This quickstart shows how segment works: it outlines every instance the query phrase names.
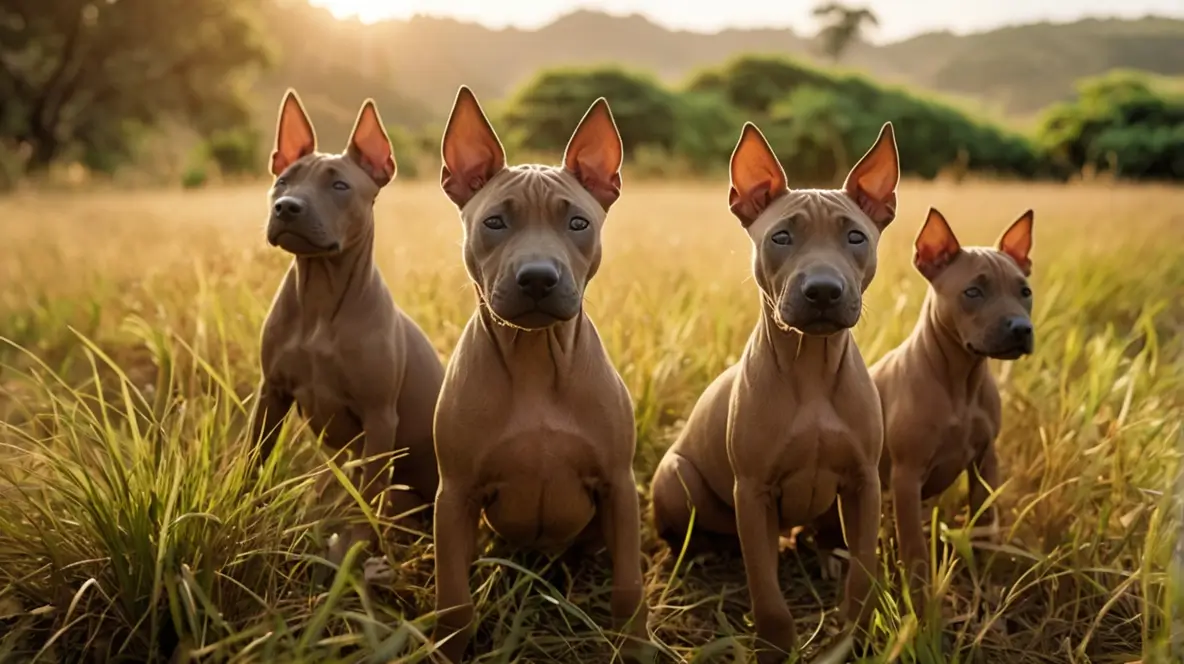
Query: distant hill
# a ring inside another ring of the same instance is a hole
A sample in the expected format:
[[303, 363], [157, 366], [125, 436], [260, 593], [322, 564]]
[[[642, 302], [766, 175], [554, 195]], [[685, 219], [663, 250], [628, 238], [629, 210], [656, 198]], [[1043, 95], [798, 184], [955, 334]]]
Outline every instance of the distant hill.
[[[361, 100], [369, 95], [376, 98], [387, 122], [412, 127], [441, 122], [460, 83], [468, 84], [487, 103], [502, 99], [544, 67], [612, 63], [649, 72], [666, 81], [679, 84], [695, 71], [743, 53], [786, 54], [824, 64], [812, 39], [789, 30], [726, 30], [712, 34], [669, 30], [639, 15], [615, 16], [585, 10], [569, 14], [537, 30], [489, 29], [478, 24], [424, 17], [366, 25], [334, 19], [328, 12], [298, 0], [273, 0], [265, 16], [266, 37], [275, 46], [277, 67], [264, 75], [257, 90], [259, 117], [271, 123], [283, 88], [291, 84], [302, 92], [328, 148], [343, 140]], [[972, 100], [999, 116], [1026, 117], [1051, 103], [1071, 97], [1075, 80], [1121, 67], [1168, 75], [1184, 75], [1184, 20], [1149, 17], [1137, 20], [1091, 19], [1068, 24], [1031, 24], [964, 36], [934, 32], [886, 45], [858, 44], [851, 48], [841, 65], [889, 81]]]

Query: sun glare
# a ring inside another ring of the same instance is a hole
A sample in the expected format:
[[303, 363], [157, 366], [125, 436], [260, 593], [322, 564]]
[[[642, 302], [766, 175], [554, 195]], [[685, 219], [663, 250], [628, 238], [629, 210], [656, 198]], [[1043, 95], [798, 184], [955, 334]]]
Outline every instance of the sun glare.
[[372, 23], [383, 19], [394, 18], [407, 18], [411, 12], [405, 3], [389, 0], [309, 0], [310, 4], [328, 9], [335, 17], [341, 19], [356, 18], [364, 23]]

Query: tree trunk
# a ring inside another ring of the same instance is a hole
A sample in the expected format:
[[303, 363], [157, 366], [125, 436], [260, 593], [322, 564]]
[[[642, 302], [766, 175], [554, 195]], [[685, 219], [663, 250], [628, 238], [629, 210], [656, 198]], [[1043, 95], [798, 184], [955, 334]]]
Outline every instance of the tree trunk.
[[48, 170], [60, 154], [61, 144], [51, 129], [35, 125], [30, 133], [31, 154], [25, 165], [25, 173], [29, 175], [43, 173]]

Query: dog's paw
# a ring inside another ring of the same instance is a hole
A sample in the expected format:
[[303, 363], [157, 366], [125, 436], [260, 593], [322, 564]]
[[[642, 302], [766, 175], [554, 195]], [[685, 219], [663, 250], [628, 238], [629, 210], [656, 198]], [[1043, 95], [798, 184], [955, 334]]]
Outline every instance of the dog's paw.
[[363, 564], [363, 577], [366, 583], [371, 585], [391, 583], [394, 579], [395, 574], [393, 569], [384, 556], [379, 556], [369, 557]]

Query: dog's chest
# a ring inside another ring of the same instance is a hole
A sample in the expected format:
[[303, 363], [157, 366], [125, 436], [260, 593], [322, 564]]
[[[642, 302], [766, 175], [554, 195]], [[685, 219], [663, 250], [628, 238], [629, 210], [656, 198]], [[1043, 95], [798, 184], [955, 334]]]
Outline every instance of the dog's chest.
[[283, 340], [279, 347], [276, 359], [284, 379], [302, 414], [309, 419], [314, 430], [326, 432], [328, 438], [353, 435], [355, 416], [349, 412], [348, 393], [345, 374], [336, 349], [337, 342], [328, 326], [319, 325], [301, 334], [294, 334]]
[[953, 408], [938, 435], [938, 443], [934, 457], [929, 466], [929, 472], [923, 487], [924, 497], [929, 497], [945, 491], [994, 440], [996, 432], [987, 412], [975, 402]]

